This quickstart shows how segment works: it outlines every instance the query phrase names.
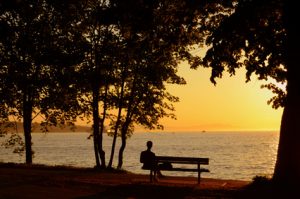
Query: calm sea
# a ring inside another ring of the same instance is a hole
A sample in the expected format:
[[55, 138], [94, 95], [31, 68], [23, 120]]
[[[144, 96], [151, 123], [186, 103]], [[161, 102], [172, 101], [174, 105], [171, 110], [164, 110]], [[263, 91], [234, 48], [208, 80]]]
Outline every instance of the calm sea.
[[[124, 164], [123, 169], [136, 173], [148, 174], [148, 171], [141, 170], [141, 164], [139, 161], [140, 152], [146, 148], [146, 141], [153, 140], [153, 151], [158, 155], [205, 157], [210, 159], [209, 165], [205, 166], [211, 172], [202, 174], [202, 177], [226, 179], [251, 180], [255, 175], [271, 176], [275, 165], [279, 133], [275, 132], [204, 132], [183, 133], [135, 133], [128, 141], [127, 147], [124, 154]], [[88, 133], [33, 133], [33, 149], [35, 153], [33, 162], [38, 164], [57, 165], [67, 165], [85, 167], [93, 167], [95, 164], [92, 139], [87, 139]], [[14, 154], [9, 150], [1, 147], [0, 154], [0, 162], [15, 162], [17, 163], [24, 162], [25, 157]], [[111, 137], [104, 136], [104, 147], [106, 154], [107, 162], [110, 155]], [[165, 175], [179, 175], [196, 176], [196, 173], [176, 172], [169, 172]], [[118, 140], [116, 154], [114, 158], [114, 165], [117, 165], [117, 155], [120, 142]]]

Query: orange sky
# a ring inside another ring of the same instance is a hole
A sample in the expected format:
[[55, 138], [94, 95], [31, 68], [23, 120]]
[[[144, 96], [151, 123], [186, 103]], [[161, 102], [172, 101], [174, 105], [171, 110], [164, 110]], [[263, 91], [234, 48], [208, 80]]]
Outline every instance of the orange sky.
[[[217, 85], [213, 85], [210, 81], [210, 69], [200, 67], [196, 70], [191, 70], [187, 64], [181, 64], [179, 68], [179, 75], [185, 78], [188, 84], [184, 85], [168, 85], [167, 89], [172, 94], [180, 98], [180, 102], [174, 104], [176, 109], [175, 113], [178, 119], [176, 120], [166, 118], [160, 121], [164, 126], [164, 131], [168, 132], [181, 131], [225, 131], [254, 130], [272, 130], [279, 131], [282, 112], [282, 108], [276, 110], [266, 103], [273, 95], [269, 90], [260, 88], [260, 86], [266, 82], [258, 80], [254, 75], [249, 83], [245, 83], [245, 69], [238, 70], [235, 76], [230, 77], [228, 73], [224, 73], [223, 78], [217, 80]], [[136, 132], [149, 131], [136, 126]], [[87, 125], [85, 123], [79, 122], [79, 124]]]
[[[161, 124], [164, 124], [164, 132], [187, 131], [220, 131], [261, 130], [271, 130], [279, 131], [280, 127], [281, 117], [283, 109], [281, 108], [276, 110], [266, 103], [273, 95], [269, 90], [260, 88], [260, 86], [266, 82], [258, 80], [254, 75], [249, 83], [245, 83], [245, 69], [241, 69], [237, 71], [235, 76], [230, 77], [228, 73], [224, 73], [223, 78], [217, 80], [217, 85], [213, 85], [210, 81], [210, 69], [200, 67], [196, 70], [191, 70], [187, 64], [181, 64], [179, 68], [179, 75], [185, 78], [188, 84], [184, 85], [168, 85], [167, 89], [172, 94], [180, 98], [180, 102], [174, 104], [176, 109], [175, 113], [178, 119], [176, 120], [166, 118], [161, 120]], [[139, 132], [149, 131], [137, 126], [134, 131]], [[82, 125], [86, 125], [86, 123], [78, 122]]]
[[165, 131], [187, 131], [218, 130], [279, 130], [280, 126], [281, 117], [283, 109], [274, 109], [266, 102], [274, 95], [268, 90], [259, 87], [266, 82], [258, 80], [254, 75], [249, 83], [245, 83], [245, 69], [240, 69], [235, 76], [230, 77], [226, 72], [222, 79], [217, 79], [217, 85], [215, 86], [209, 81], [210, 73], [210, 69], [200, 68], [196, 70], [192, 70], [185, 64], [181, 64], [178, 73], [186, 79], [188, 85], [172, 85], [168, 86], [168, 90], [174, 95], [180, 97], [180, 102], [175, 104], [176, 110], [177, 120], [165, 119], [161, 122], [165, 127]]

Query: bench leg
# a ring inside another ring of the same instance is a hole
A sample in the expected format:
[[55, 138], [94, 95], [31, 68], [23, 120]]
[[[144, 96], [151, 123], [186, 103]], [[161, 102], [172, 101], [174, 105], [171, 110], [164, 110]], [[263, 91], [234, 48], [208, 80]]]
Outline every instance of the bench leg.
[[200, 184], [200, 180], [201, 176], [199, 175], [201, 175], [200, 168], [200, 164], [198, 164], [198, 184]]
[[153, 170], [150, 170], [150, 181], [152, 184], [153, 180]]

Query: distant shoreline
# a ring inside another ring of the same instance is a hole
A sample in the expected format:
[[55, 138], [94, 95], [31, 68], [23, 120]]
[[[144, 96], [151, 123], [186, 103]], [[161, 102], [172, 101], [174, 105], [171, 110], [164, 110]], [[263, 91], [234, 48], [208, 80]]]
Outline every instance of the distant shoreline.
[[[181, 130], [152, 130], [150, 131], [146, 129], [143, 129], [137, 128], [134, 133], [204, 133], [236, 133], [245, 132], [243, 133], [262, 132], [268, 133], [271, 132], [278, 132], [279, 134], [279, 130], [269, 129], [256, 129], [252, 130], [250, 129], [242, 130], [244, 129], [238, 130], [213, 130], [205, 129], [193, 130], [189, 129], [185, 130], [179, 129]], [[75, 129], [73, 131], [70, 126], [59, 127], [51, 126], [48, 127], [49, 133], [54, 133], [67, 132], [65, 133], [71, 132], [69, 133], [76, 132], [83, 132], [91, 133], [92, 131], [92, 126], [79, 125], [75, 125]], [[44, 133], [41, 129], [41, 127], [39, 123], [35, 122], [33, 123], [32, 124], [32, 133]], [[17, 122], [17, 132], [22, 133], [23, 131], [23, 125], [21, 122]], [[12, 132], [15, 132], [15, 129], [11, 128], [7, 129]]]
[[[53, 133], [53, 132], [57, 133], [62, 132], [71, 132], [69, 133], [76, 132], [87, 132], [87, 133], [91, 132], [91, 126], [75, 125], [74, 131], [70, 126], [59, 127], [51, 126], [48, 127], [48, 131], [47, 132]], [[13, 132], [11, 133], [15, 132], [22, 133], [23, 131], [23, 123], [19, 122], [17, 122], [17, 129], [15, 129], [15, 126], [13, 127], [8, 128], [8, 133]], [[32, 133], [45, 133], [41, 130], [42, 128], [40, 124], [35, 122], [36, 123], [32, 123]], [[13, 123], [11, 124], [15, 125], [15, 123]]]

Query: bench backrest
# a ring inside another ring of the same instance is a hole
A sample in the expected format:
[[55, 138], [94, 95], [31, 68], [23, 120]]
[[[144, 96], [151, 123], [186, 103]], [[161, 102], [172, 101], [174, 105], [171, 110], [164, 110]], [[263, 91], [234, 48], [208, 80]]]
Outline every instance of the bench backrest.
[[156, 156], [156, 161], [159, 162], [168, 162], [173, 163], [190, 164], [198, 164], [208, 165], [209, 163], [209, 158], [203, 158], [187, 157], [182, 157], [166, 156]]

